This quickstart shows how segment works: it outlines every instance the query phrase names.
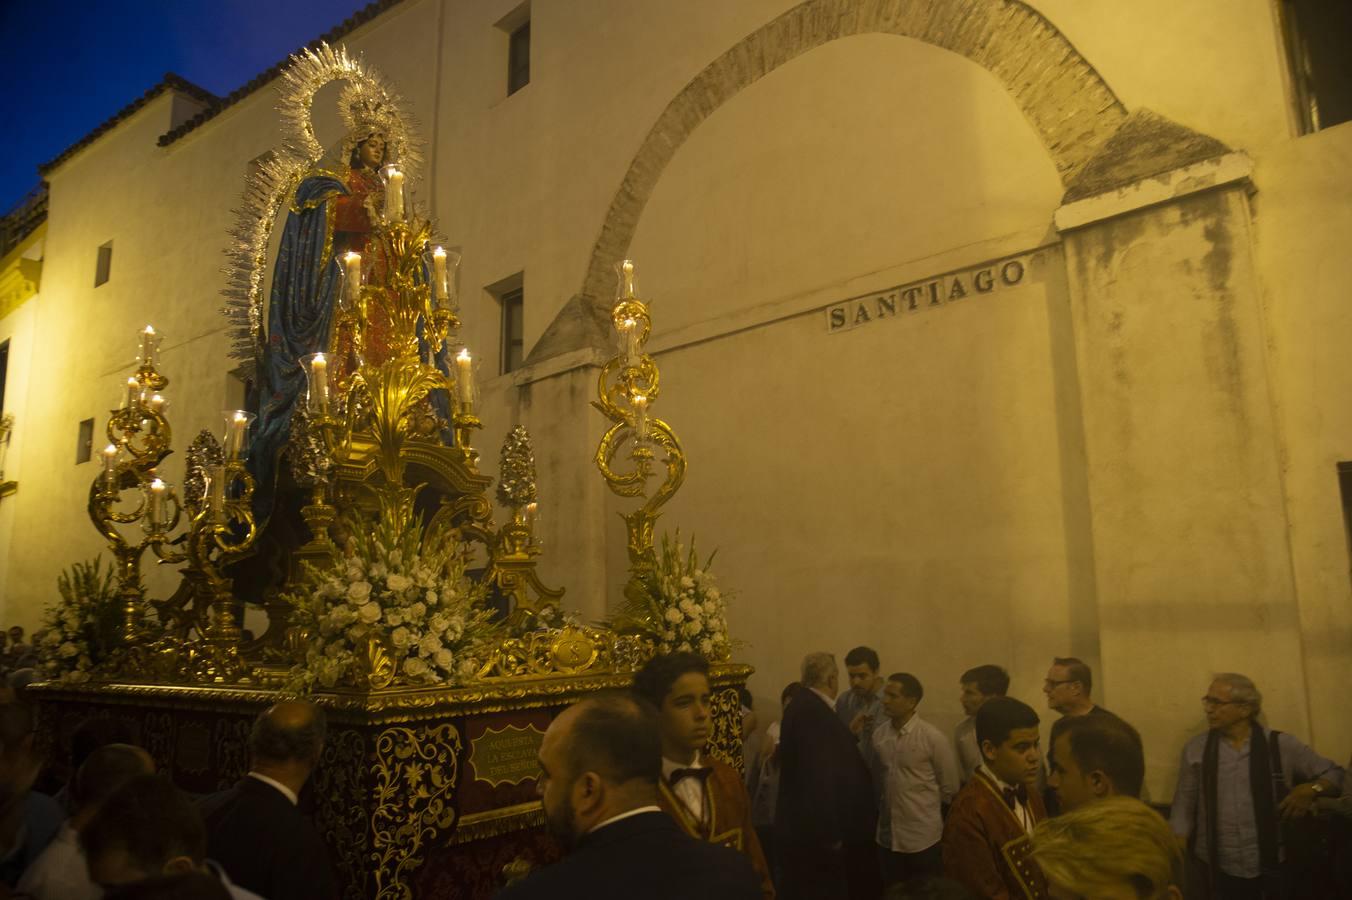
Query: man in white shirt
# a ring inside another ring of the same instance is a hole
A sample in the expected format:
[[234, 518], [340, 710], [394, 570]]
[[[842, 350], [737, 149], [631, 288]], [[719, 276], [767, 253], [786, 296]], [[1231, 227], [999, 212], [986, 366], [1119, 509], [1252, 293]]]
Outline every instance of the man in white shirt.
[[977, 712], [986, 701], [994, 697], [1006, 695], [1010, 680], [1007, 672], [999, 666], [988, 664], [975, 667], [964, 672], [960, 679], [961, 690], [960, 701], [966, 717], [955, 729], [954, 742], [961, 771], [960, 781], [965, 784], [984, 761], [975, 735], [975, 717]]
[[941, 843], [944, 809], [958, 792], [958, 766], [945, 734], [919, 717], [916, 710], [924, 694], [920, 680], [908, 673], [891, 674], [885, 685], [882, 702], [887, 720], [874, 729], [872, 737], [874, 749], [884, 768], [884, 792], [877, 839], [883, 850], [884, 881], [889, 885], [920, 877], [941, 875], [942, 869]]

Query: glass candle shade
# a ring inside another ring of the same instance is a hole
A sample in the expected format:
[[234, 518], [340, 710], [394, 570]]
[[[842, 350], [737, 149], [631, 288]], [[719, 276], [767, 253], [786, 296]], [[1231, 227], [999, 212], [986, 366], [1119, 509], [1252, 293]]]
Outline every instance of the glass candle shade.
[[476, 387], [474, 373], [474, 362], [467, 348], [461, 348], [459, 352], [454, 359], [455, 365], [455, 380], [456, 398], [461, 412], [470, 413], [474, 407]]
[[222, 443], [225, 458], [228, 462], [238, 460], [247, 453], [248, 433], [249, 429], [256, 416], [244, 410], [228, 410], [223, 412], [225, 425]]
[[641, 325], [638, 320], [631, 318], [625, 318], [618, 324], [619, 348], [625, 365], [632, 367], [638, 364], [640, 353]]
[[365, 278], [362, 255], [354, 251], [349, 251], [334, 258], [338, 270], [337, 275], [340, 281], [338, 296], [340, 308], [346, 311], [359, 309], [360, 296]]
[[637, 295], [637, 284], [635, 267], [632, 260], [625, 259], [616, 264], [617, 279], [616, 298], [617, 302], [636, 299]]
[[129, 376], [125, 386], [125, 394], [122, 408], [130, 410], [138, 408], [141, 402], [142, 388], [139, 380], [134, 376]]
[[386, 223], [404, 222], [406, 212], [406, 198], [405, 175], [398, 166], [392, 164], [385, 166], [382, 170], [382, 180], [384, 184], [384, 195], [383, 218]]
[[426, 252], [425, 257], [431, 294], [432, 309], [454, 313], [458, 312], [457, 274], [462, 255], [457, 251], [437, 246]]
[[631, 407], [633, 411], [633, 425], [635, 433], [635, 441], [640, 444], [646, 442], [648, 435], [648, 414], [649, 398], [643, 394], [635, 394], [631, 399]]
[[226, 507], [226, 496], [227, 470], [224, 465], [215, 465], [206, 471], [206, 489], [207, 523], [214, 525], [223, 525], [227, 522]]
[[164, 336], [158, 332], [149, 324], [140, 332], [139, 341], [139, 350], [138, 355], [140, 363], [143, 367], [154, 368], [158, 363], [158, 352]]
[[161, 479], [155, 478], [145, 487], [146, 501], [146, 506], [144, 530], [151, 534], [160, 534], [164, 532], [167, 522], [167, 499], [170, 487]]
[[301, 360], [307, 380], [307, 409], [311, 415], [323, 416], [328, 414], [330, 402], [329, 361], [324, 353], [316, 353], [305, 356]]
[[120, 454], [118, 446], [114, 444], [108, 444], [101, 453], [103, 468], [103, 486], [105, 491], [112, 492], [116, 491], [118, 487], [118, 475], [117, 466]]

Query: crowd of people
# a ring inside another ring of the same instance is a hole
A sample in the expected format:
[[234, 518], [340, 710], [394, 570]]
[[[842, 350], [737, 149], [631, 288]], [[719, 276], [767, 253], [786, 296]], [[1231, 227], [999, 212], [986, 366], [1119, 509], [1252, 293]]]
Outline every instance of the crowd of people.
[[[1074, 657], [1054, 659], [1041, 689], [1055, 717], [1044, 741], [1041, 715], [1009, 694], [1010, 678], [998, 665], [975, 666], [961, 676], [959, 699], [966, 717], [951, 737], [920, 716], [924, 685], [910, 672], [883, 676], [877, 653], [859, 646], [844, 657], [850, 685], [841, 692], [839, 666], [831, 653], [811, 653], [802, 661], [801, 678], [781, 691], [781, 719], [757, 730], [750, 695], [744, 692], [745, 774], [713, 755], [714, 707], [709, 663], [692, 652], [657, 655], [636, 674], [632, 689], [592, 694], [558, 714], [542, 737], [538, 786], [547, 827], [566, 853], [503, 888], [498, 899], [810, 900], [1092, 898], [1131, 900], [1347, 897], [1346, 844], [1331, 846], [1329, 822], [1352, 822], [1352, 804], [1341, 796], [1345, 771], [1298, 740], [1261, 722], [1262, 696], [1251, 680], [1233, 672], [1215, 676], [1201, 701], [1210, 728], [1186, 743], [1168, 817], [1142, 800], [1146, 762], [1137, 729], [1093, 701], [1091, 669]], [[70, 736], [70, 777], [54, 779], [36, 749], [33, 712], [21, 691], [0, 703], [0, 896], [60, 900], [107, 898], [334, 900], [341, 892], [329, 850], [298, 803], [326, 739], [324, 711], [306, 700], [282, 700], [259, 715], [250, 734], [251, 770], [228, 791], [192, 798], [157, 771], [154, 759], [105, 720], [91, 719]]]
[[[1352, 807], [1341, 795], [1345, 771], [1295, 738], [1262, 725], [1262, 696], [1251, 680], [1234, 672], [1215, 676], [1201, 702], [1210, 728], [1184, 746], [1177, 790], [1166, 814], [1143, 800], [1146, 763], [1137, 729], [1092, 700], [1092, 672], [1079, 658], [1054, 658], [1041, 690], [1054, 717], [1046, 735], [1037, 709], [1009, 695], [1010, 678], [998, 665], [979, 665], [962, 674], [959, 698], [966, 717], [951, 738], [919, 715], [926, 690], [915, 675], [902, 672], [883, 677], [876, 651], [859, 646], [844, 657], [850, 686], [841, 692], [839, 665], [830, 653], [810, 653], [802, 662], [801, 679], [782, 690], [782, 718], [758, 731], [749, 695], [743, 695], [747, 780], [707, 752], [713, 724], [708, 663], [692, 653], [658, 656], [637, 675], [633, 691], [589, 697], [570, 708], [548, 728], [541, 751], [541, 793], [549, 828], [570, 851], [562, 862], [542, 868], [503, 891], [500, 900], [566, 897], [833, 900], [1092, 898], [1112, 900], [1348, 897], [1346, 875], [1326, 841], [1294, 830], [1301, 823], [1352, 820]], [[1329, 858], [1310, 860], [1313, 846]]]
[[226, 791], [195, 798], [173, 785], [146, 750], [131, 743], [126, 733], [108, 719], [88, 719], [70, 737], [70, 777], [57, 779], [39, 751], [32, 708], [21, 690], [0, 705], [0, 897], [36, 900], [259, 900], [336, 900], [340, 891], [329, 852], [311, 821], [297, 808], [298, 797], [320, 758], [326, 722], [321, 708], [305, 701], [281, 701], [258, 716], [250, 734], [251, 767], [248, 775]]

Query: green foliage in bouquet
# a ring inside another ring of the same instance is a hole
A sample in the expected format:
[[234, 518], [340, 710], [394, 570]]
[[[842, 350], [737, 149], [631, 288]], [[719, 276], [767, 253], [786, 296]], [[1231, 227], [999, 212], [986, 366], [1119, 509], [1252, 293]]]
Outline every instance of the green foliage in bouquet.
[[300, 587], [288, 596], [295, 608], [294, 623], [308, 633], [305, 663], [296, 668], [288, 688], [295, 691], [361, 685], [369, 640], [376, 638], [389, 656], [396, 682], [423, 685], [455, 685], [471, 680], [502, 631], [482, 604], [484, 591], [465, 577], [464, 562], [452, 533], [445, 528], [423, 530], [408, 498], [406, 503], [385, 505], [375, 518], [356, 515], [344, 517], [350, 539], [346, 548], [336, 548], [327, 566], [306, 565]]
[[736, 643], [729, 638], [726, 617], [726, 595], [718, 588], [715, 578], [709, 570], [717, 551], [700, 563], [693, 536], [688, 550], [681, 544], [679, 529], [673, 537], [663, 534], [656, 556], [656, 568], [641, 577], [642, 596], [626, 597], [614, 624], [617, 628], [644, 632], [654, 638], [659, 652], [685, 651], [698, 653], [712, 662], [729, 660]]
[[42, 671], [48, 678], [75, 683], [88, 681], [94, 669], [118, 647], [121, 612], [116, 589], [114, 567], [103, 569], [101, 558], [97, 557], [90, 561], [75, 563], [58, 576], [59, 601], [48, 606], [42, 617], [42, 636], [36, 647]]

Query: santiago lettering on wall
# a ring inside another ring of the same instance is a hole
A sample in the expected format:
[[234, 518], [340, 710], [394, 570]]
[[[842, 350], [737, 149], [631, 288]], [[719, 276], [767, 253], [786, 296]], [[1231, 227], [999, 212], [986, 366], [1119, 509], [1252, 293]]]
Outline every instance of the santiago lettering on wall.
[[883, 290], [843, 301], [826, 308], [827, 333], [840, 333], [902, 313], [922, 311], [965, 299], [990, 294], [1019, 284], [1024, 279], [1031, 254], [1022, 254], [1016, 257]]

